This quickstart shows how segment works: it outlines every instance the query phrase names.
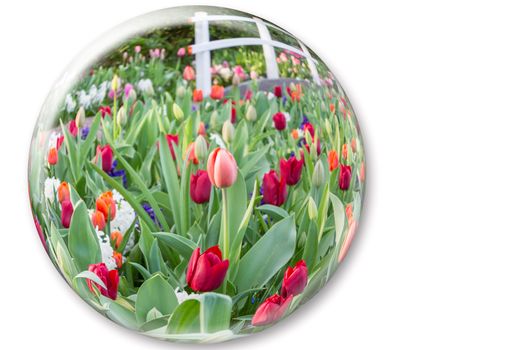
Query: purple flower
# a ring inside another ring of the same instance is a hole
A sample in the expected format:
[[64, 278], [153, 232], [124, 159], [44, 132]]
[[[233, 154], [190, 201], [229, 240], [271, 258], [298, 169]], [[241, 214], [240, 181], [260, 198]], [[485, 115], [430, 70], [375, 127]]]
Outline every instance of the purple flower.
[[125, 170], [122, 169], [118, 170], [116, 169], [118, 162], [117, 164], [117, 160], [114, 160], [112, 164], [111, 170], [107, 173], [112, 177], [121, 177], [122, 179], [122, 183], [124, 187], [127, 187], [127, 179]]
[[81, 139], [84, 140], [87, 138], [88, 134], [89, 134], [90, 128], [89, 126], [84, 126], [81, 130]]
[[160, 226], [160, 222], [159, 222], [153, 209], [148, 203], [145, 203], [141, 205], [147, 213], [154, 222], [159, 226]]

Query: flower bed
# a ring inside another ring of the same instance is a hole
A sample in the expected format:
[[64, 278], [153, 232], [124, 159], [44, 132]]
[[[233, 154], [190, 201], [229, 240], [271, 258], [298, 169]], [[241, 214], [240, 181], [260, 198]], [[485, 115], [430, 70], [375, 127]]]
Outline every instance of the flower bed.
[[[187, 341], [216, 341], [244, 335], [261, 330], [289, 314], [310, 298], [325, 284], [347, 252], [357, 227], [365, 181], [363, 147], [356, 120], [347, 98], [338, 86], [284, 83], [260, 90], [260, 79], [249, 80], [241, 90], [237, 82], [225, 91], [220, 84], [213, 85], [211, 96], [205, 97], [194, 86], [195, 73], [191, 65], [165, 64], [160, 56], [141, 60], [138, 47], [133, 60], [113, 67], [100, 67], [83, 78], [70, 93], [58, 115], [59, 123], [56, 129], [37, 131], [33, 144], [30, 174], [30, 193], [35, 222], [43, 244], [53, 262], [73, 289], [96, 309], [117, 323], [159, 338]], [[247, 81], [248, 74], [234, 69], [234, 74]]]

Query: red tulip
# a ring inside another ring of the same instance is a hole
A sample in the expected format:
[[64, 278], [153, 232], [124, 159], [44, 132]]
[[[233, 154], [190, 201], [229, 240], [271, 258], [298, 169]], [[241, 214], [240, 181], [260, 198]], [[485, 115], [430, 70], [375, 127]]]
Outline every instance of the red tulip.
[[188, 66], [185, 67], [183, 71], [183, 75], [182, 75], [184, 80], [190, 81], [195, 79], [195, 72], [193, 68], [193, 67], [188, 65]]
[[310, 122], [306, 122], [303, 126], [303, 130], [306, 132], [309, 132], [312, 138], [314, 138], [315, 132], [315, 130], [313, 126]]
[[207, 172], [203, 170], [197, 170], [197, 172], [191, 175], [190, 182], [190, 195], [192, 200], [196, 203], [201, 204], [209, 201], [211, 190], [211, 183], [208, 176]]
[[203, 99], [203, 91], [200, 89], [195, 89], [193, 92], [193, 102], [197, 103], [202, 101]]
[[73, 206], [70, 200], [67, 199], [61, 202], [61, 221], [64, 228], [69, 228], [70, 226], [71, 218], [73, 214]]
[[293, 298], [293, 295], [289, 295], [288, 297], [284, 298], [277, 294], [275, 294], [266, 299], [258, 308], [255, 313], [252, 319], [252, 326], [261, 326], [270, 324], [275, 322], [283, 316], [287, 310]]
[[57, 138], [56, 143], [56, 149], [59, 150], [60, 150], [62, 144], [64, 140], [64, 135], [61, 135], [61, 136]]
[[233, 125], [236, 121], [236, 109], [232, 107], [231, 112], [231, 122]]
[[217, 289], [222, 283], [226, 275], [229, 265], [229, 260], [222, 260], [222, 254], [218, 246], [213, 246], [207, 250], [202, 254], [200, 254], [200, 248], [195, 249], [189, 261], [186, 279], [188, 284], [193, 290], [203, 292], [211, 291]]
[[175, 150], [173, 144], [174, 142], [176, 146], [177, 145], [179, 144], [179, 138], [177, 134], [166, 134], [166, 136], [165, 136], [169, 147], [172, 158], [173, 159], [175, 159]]
[[53, 147], [49, 149], [48, 156], [47, 160], [50, 165], [56, 165], [58, 161], [58, 152], [56, 148], [54, 147]]
[[105, 264], [106, 263], [90, 264], [88, 270], [96, 274], [105, 285], [105, 288], [94, 282], [88, 279], [87, 281], [88, 287], [92, 293], [94, 290], [94, 286], [98, 289], [102, 295], [111, 298], [112, 300], [116, 300], [119, 281], [119, 276], [117, 270], [111, 270], [110, 272]]
[[268, 173], [264, 174], [263, 179], [262, 185], [263, 199], [266, 204], [271, 204], [277, 206], [281, 205], [285, 202], [287, 193], [286, 185], [286, 181], [283, 177], [279, 178], [274, 170], [270, 170]]
[[299, 295], [303, 291], [307, 284], [308, 278], [308, 270], [306, 264], [304, 260], [300, 260], [294, 267], [288, 267], [285, 272], [282, 284], [281, 293], [282, 297], [286, 297], [290, 295]]
[[101, 117], [104, 118], [105, 118], [106, 115], [111, 116], [112, 114], [111, 107], [107, 106], [101, 106], [99, 109], [100, 114], [101, 112]]
[[235, 159], [231, 153], [228, 150], [220, 148], [216, 148], [209, 156], [207, 164], [207, 170], [210, 181], [213, 185], [219, 188], [227, 188], [234, 184], [237, 178], [237, 164]]
[[91, 219], [94, 227], [99, 229], [100, 230], [104, 229], [105, 225], [106, 227], [106, 222], [104, 214], [100, 211], [96, 210], [92, 215]]
[[286, 118], [283, 112], [277, 112], [273, 117], [274, 127], [279, 131], [281, 131], [285, 129], [286, 127]]
[[223, 99], [224, 95], [224, 87], [219, 85], [213, 85], [211, 89], [210, 97], [213, 99], [218, 100]]
[[76, 123], [75, 120], [71, 120], [68, 127], [69, 131], [73, 137], [77, 137], [78, 133], [78, 128]]
[[113, 220], [116, 214], [116, 204], [113, 198], [113, 195], [111, 191], [109, 191], [102, 194], [97, 198], [96, 203], [96, 210], [102, 213], [104, 216], [105, 221], [109, 221]]
[[206, 136], [206, 128], [204, 123], [202, 122], [200, 122], [198, 130], [198, 135], [200, 135], [204, 137]]
[[274, 86], [274, 94], [277, 98], [281, 98], [282, 96], [282, 87], [280, 86]]
[[351, 168], [349, 165], [345, 165], [341, 164], [340, 168], [339, 179], [339, 188], [344, 191], [348, 190], [349, 186], [350, 186], [351, 174]]
[[102, 165], [102, 169], [106, 172], [110, 172], [112, 168], [113, 158], [113, 153], [110, 145], [101, 146], [99, 145], [96, 150], [96, 162], [98, 162], [99, 156], [101, 157]]
[[330, 150], [332, 151], [329, 151], [328, 155], [329, 171], [332, 171], [338, 167], [339, 163], [337, 153], [335, 150]]
[[298, 183], [301, 177], [303, 165], [304, 163], [304, 159], [298, 160], [295, 156], [291, 156], [288, 160], [284, 159], [284, 158], [280, 160], [280, 172], [281, 176], [285, 179], [286, 184], [292, 186]]

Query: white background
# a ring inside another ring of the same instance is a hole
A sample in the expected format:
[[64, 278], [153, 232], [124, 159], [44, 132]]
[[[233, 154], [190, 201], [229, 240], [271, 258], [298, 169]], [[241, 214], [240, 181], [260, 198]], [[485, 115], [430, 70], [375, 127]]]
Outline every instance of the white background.
[[[294, 33], [321, 55], [339, 78], [351, 98], [362, 127], [368, 160], [367, 194], [363, 221], [347, 260], [322, 293], [286, 321], [256, 336], [216, 346], [223, 349], [302, 349], [327, 346], [337, 349], [457, 349], [474, 348], [523, 349], [525, 345], [525, 238], [524, 233], [525, 168], [524, 164], [525, 100], [525, 10], [518, 1], [358, 1], [263, 1], [208, 1], [213, 4], [233, 7], [267, 18]], [[0, 99], [2, 185], [0, 247], [1, 271], [0, 348], [107, 349], [167, 349], [175, 346], [135, 334], [111, 323], [88, 307], [65, 285], [42, 250], [31, 219], [27, 196], [26, 169], [28, 148], [34, 122], [49, 89], [64, 67], [81, 49], [118, 23], [154, 9], [189, 3], [173, 1], [33, 1], [0, 2]]]

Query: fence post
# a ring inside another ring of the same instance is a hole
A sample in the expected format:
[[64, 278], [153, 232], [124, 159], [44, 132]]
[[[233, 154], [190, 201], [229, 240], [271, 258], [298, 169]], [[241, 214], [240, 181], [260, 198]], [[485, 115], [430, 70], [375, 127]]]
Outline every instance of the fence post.
[[[279, 79], [279, 73], [274, 47], [267, 44], [263, 44], [263, 53], [265, 58], [266, 68], [266, 74], [268, 79]], [[253, 18], [257, 26], [259, 33], [261, 39], [271, 41], [271, 36], [267, 27], [262, 20], [258, 18]]]
[[301, 49], [305, 54], [306, 59], [312, 76], [312, 80], [318, 85], [320, 85], [321, 81], [317, 70], [316, 63], [312, 60], [311, 55], [307, 47], [300, 41], [299, 40], [299, 44], [301, 48]]
[[[211, 91], [211, 55], [210, 51], [204, 51], [202, 52], [196, 53], [195, 57], [196, 65], [196, 83], [197, 89], [202, 89], [204, 96], [208, 96]], [[195, 12], [195, 44], [201, 44], [209, 42], [209, 25], [206, 12]]]

